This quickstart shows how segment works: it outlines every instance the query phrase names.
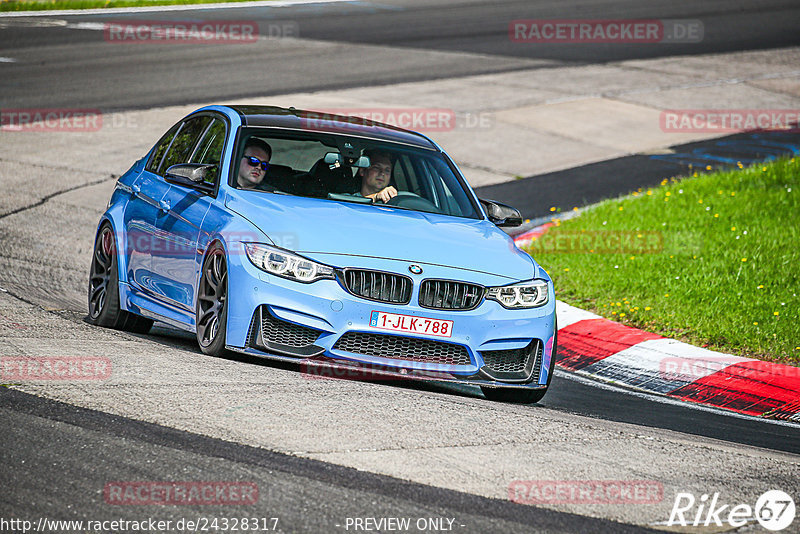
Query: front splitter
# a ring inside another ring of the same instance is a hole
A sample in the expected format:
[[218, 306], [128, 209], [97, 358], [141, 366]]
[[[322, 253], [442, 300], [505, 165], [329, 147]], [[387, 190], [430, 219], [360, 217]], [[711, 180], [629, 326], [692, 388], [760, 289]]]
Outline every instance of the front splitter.
[[347, 379], [369, 381], [379, 379], [410, 380], [451, 383], [496, 388], [528, 390], [545, 390], [548, 385], [534, 384], [519, 384], [457, 376], [448, 373], [411, 370], [397, 370], [385, 369], [346, 363], [328, 358], [318, 359], [300, 358], [264, 352], [257, 349], [227, 346], [227, 350], [248, 355], [277, 361], [288, 362], [300, 365], [303, 372], [318, 378]]

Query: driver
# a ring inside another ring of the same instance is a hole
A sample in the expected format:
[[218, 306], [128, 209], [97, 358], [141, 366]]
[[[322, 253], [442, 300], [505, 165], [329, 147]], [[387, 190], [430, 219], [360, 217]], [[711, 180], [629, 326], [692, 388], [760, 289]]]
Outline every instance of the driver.
[[378, 149], [365, 149], [363, 155], [368, 156], [370, 160], [370, 166], [366, 168], [360, 168], [357, 174], [361, 179], [361, 189], [355, 195], [370, 198], [375, 201], [387, 202], [398, 194], [397, 189], [389, 184], [392, 175], [393, 165], [393, 159], [391, 153]]
[[244, 153], [240, 160], [237, 178], [237, 184], [240, 188], [247, 189], [264, 189], [269, 190], [269, 184], [262, 182], [269, 167], [269, 160], [271, 159], [272, 151], [270, 145], [259, 139], [251, 137], [246, 143]]

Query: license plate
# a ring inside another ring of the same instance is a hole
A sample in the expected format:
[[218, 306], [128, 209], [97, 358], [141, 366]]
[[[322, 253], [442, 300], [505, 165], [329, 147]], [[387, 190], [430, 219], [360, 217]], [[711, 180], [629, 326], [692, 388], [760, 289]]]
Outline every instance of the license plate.
[[441, 337], [451, 337], [454, 322], [450, 320], [441, 320], [423, 317], [372, 311], [371, 313], [370, 326], [379, 329], [429, 335]]

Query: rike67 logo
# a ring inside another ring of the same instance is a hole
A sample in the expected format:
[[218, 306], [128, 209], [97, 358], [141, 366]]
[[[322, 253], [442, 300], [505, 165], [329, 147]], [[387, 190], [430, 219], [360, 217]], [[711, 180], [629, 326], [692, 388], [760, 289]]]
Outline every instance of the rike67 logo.
[[785, 529], [791, 525], [795, 517], [796, 511], [794, 500], [785, 492], [778, 490], [770, 490], [761, 495], [756, 501], [754, 506], [747, 504], [741, 504], [733, 505], [720, 500], [720, 494], [716, 492], [712, 495], [704, 494], [698, 499], [691, 493], [681, 492], [676, 495], [672, 510], [667, 525], [671, 526], [694, 527], [724, 526], [741, 527], [750, 522], [756, 521], [764, 528], [771, 531], [779, 531]]

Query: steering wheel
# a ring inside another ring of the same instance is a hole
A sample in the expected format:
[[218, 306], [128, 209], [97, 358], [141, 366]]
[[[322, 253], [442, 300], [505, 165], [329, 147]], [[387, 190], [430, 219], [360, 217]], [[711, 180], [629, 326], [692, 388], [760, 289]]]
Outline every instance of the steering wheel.
[[430, 201], [414, 193], [402, 191], [397, 193], [397, 195], [389, 200], [386, 204], [393, 206], [420, 211], [435, 213], [441, 213], [439, 209]]

